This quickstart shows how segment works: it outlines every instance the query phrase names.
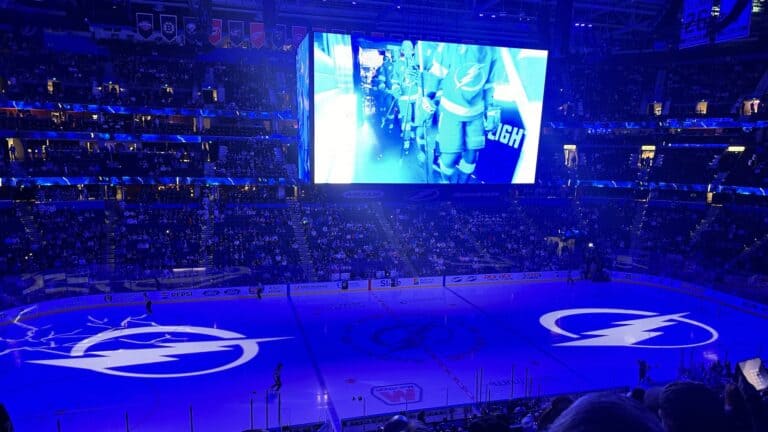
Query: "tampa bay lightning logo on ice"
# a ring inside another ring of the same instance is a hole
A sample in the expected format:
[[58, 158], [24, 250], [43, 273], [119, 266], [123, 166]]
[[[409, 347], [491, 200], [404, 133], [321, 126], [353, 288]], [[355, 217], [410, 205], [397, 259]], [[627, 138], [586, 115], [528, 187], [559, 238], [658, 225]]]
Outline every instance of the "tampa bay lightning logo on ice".
[[[151, 378], [172, 378], [194, 376], [224, 371], [241, 365], [253, 359], [259, 353], [259, 343], [287, 339], [287, 337], [259, 338], [249, 339], [239, 333], [214, 328], [187, 326], [157, 326], [153, 326], [108, 330], [89, 337], [75, 344], [65, 358], [37, 360], [27, 361], [31, 363], [89, 370], [106, 374], [128, 377]], [[241, 349], [238, 357], [224, 362], [206, 357], [201, 367], [199, 359], [194, 361], [193, 356], [231, 351], [237, 348]], [[99, 349], [99, 347], [116, 343], [142, 343], [150, 347], [138, 348]], [[159, 338], [144, 342], [130, 341], [140, 335], [159, 335]], [[171, 336], [171, 334], [193, 336], [198, 339], [193, 341]], [[179, 363], [185, 361], [189, 364], [182, 368]], [[168, 367], [158, 367], [157, 364], [168, 364]], [[141, 367], [147, 368], [142, 372]]]
[[[539, 320], [542, 326], [554, 333], [574, 340], [553, 345], [558, 346], [662, 348], [684, 348], [704, 345], [714, 342], [720, 336], [715, 329], [703, 323], [687, 318], [688, 312], [666, 314], [637, 310], [606, 308], [579, 308], [555, 311], [545, 314]], [[565, 331], [565, 321], [574, 327]], [[641, 318], [615, 318], [622, 315]], [[609, 321], [604, 319], [610, 317]]]

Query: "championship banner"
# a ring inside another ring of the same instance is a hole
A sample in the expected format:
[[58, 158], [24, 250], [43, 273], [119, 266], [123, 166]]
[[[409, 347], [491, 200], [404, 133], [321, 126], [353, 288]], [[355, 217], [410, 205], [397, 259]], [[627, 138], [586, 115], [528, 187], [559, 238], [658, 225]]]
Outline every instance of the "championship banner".
[[286, 26], [281, 24], [276, 25], [272, 31], [272, 44], [274, 48], [282, 50], [284, 48], [286, 40]]
[[714, 32], [716, 36], [716, 41], [719, 42], [748, 37], [750, 32], [750, 25], [752, 2], [751, 0], [721, 0], [720, 7], [720, 15], [715, 25]]
[[185, 44], [190, 45], [199, 45], [200, 40], [199, 39], [199, 22], [197, 18], [193, 17], [183, 17], [184, 27], [184, 38]]
[[303, 26], [292, 26], [292, 38], [294, 47], [298, 47], [306, 35], [307, 31], [307, 28]]
[[209, 42], [213, 45], [218, 45], [222, 41], [223, 25], [223, 19], [211, 18], [211, 30], [209, 36]]
[[229, 33], [229, 37], [230, 47], [241, 47], [245, 41], [244, 32], [244, 21], [228, 20]]
[[263, 22], [250, 22], [250, 43], [253, 48], [261, 48], [265, 46], [266, 40], [266, 35]]
[[685, 48], [705, 44], [709, 42], [709, 29], [712, 19], [712, 14], [713, 0], [684, 0], [683, 13], [680, 31], [680, 48]]
[[163, 37], [166, 41], [171, 42], [175, 40], [177, 36], [177, 23], [177, 16], [173, 15], [160, 14], [160, 23], [161, 33]]
[[148, 39], [153, 34], [154, 30], [153, 15], [145, 13], [136, 13], [136, 30], [139, 35], [145, 39]]

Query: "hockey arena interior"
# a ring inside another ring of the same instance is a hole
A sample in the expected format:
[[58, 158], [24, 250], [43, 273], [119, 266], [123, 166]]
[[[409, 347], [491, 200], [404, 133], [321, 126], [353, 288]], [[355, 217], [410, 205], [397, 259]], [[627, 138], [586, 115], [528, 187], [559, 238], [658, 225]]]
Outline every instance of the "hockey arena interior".
[[0, 0], [0, 432], [167, 431], [424, 432], [768, 432], [768, 27], [768, 1], [764, 0], [153, 0]]

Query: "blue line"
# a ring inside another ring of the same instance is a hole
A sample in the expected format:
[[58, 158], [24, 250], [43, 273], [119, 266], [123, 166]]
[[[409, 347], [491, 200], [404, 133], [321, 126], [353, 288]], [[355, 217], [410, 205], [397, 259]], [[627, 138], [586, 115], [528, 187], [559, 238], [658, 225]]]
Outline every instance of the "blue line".
[[288, 295], [287, 299], [302, 337], [307, 352], [321, 389], [327, 397], [327, 407], [336, 432], [341, 432], [341, 423], [337, 412], [318, 364], [305, 330], [295, 306], [290, 295]]

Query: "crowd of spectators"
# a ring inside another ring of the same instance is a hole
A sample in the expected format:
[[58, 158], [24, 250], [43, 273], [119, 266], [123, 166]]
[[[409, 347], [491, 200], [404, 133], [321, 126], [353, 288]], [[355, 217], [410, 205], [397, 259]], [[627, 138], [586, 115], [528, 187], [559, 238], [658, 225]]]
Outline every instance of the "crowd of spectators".
[[651, 257], [666, 255], [674, 258], [675, 262], [679, 264], [689, 252], [694, 230], [702, 221], [706, 213], [704, 206], [698, 207], [673, 204], [669, 206], [647, 206], [644, 217], [639, 247], [648, 252]]
[[607, 256], [615, 256], [627, 252], [632, 248], [632, 244], [634, 223], [644, 203], [626, 199], [583, 199], [577, 209], [578, 214], [577, 218], [581, 223], [577, 230], [583, 231], [583, 236], [594, 244], [598, 244]]
[[[0, 128], [20, 132], [28, 131], [93, 132], [109, 134], [130, 134], [199, 135], [213, 142], [275, 134], [295, 136], [295, 122], [254, 120], [239, 116], [241, 111], [290, 112], [295, 108], [295, 65], [291, 55], [247, 53], [236, 60], [220, 60], [189, 50], [119, 41], [92, 41], [93, 52], [70, 52], [39, 37], [27, 37], [8, 31], [0, 41], [0, 53], [14, 53], [15, 61], [0, 64], [0, 102], [14, 101], [113, 104], [145, 108], [181, 107], [223, 108], [237, 113], [234, 118], [215, 117], [204, 120], [190, 116], [119, 114], [104, 112], [96, 114], [62, 110], [30, 110], [0, 109]], [[734, 55], [727, 58], [688, 60], [658, 58], [639, 63], [619, 57], [600, 63], [577, 58], [560, 59], [550, 74], [548, 111], [544, 120], [572, 119], [585, 120], [620, 120], [649, 119], [647, 102], [655, 100], [691, 108], [674, 114], [684, 116], [693, 112], [695, 102], [707, 98], [713, 115], [720, 115], [720, 106], [738, 106], [742, 98], [752, 94], [764, 72], [761, 60]], [[217, 152], [189, 146], [179, 154], [146, 157], [135, 163], [133, 155], [98, 157], [93, 161], [82, 154], [80, 141], [58, 142], [23, 138], [15, 162], [6, 147], [0, 160], [0, 174], [9, 176], [92, 175], [134, 175], [142, 170], [150, 175], [186, 176], [201, 175], [203, 161], [216, 160]], [[667, 140], [658, 131], [644, 143], [660, 145], [650, 170], [650, 181], [706, 184], [724, 173], [723, 184], [757, 186], [766, 179], [765, 146], [750, 146], [740, 159], [718, 158], [720, 152], [660, 147]], [[611, 134], [603, 139], [583, 134], [573, 142], [581, 147], [575, 163], [563, 168], [562, 157], [542, 147], [543, 160], [553, 159], [554, 164], [540, 164], [541, 182], [559, 183], [575, 180], [646, 180], [638, 154], [638, 141]], [[213, 169], [221, 176], [283, 177], [283, 167], [249, 159], [249, 155], [271, 161], [271, 152], [245, 148]], [[125, 146], [143, 150], [154, 143], [115, 142], [112, 146]], [[276, 158], [295, 159], [295, 146], [288, 155], [275, 146]], [[727, 76], [728, 86], [720, 85]], [[48, 84], [54, 77], [57, 84]]]
[[661, 132], [648, 135], [641, 132], [627, 130], [613, 134], [596, 135], [574, 130], [553, 130], [543, 136], [538, 150], [539, 156], [536, 174], [536, 185], [554, 191], [563, 186], [569, 187], [585, 182], [613, 182], [624, 185], [631, 184], [641, 188], [649, 183], [659, 184], [735, 186], [760, 187], [768, 182], [768, 137], [761, 129], [744, 131], [740, 129], [722, 133], [705, 130], [689, 129], [672, 133]]
[[16, 132], [32, 131], [59, 132], [89, 132], [112, 135], [121, 134], [155, 134], [225, 136], [266, 137], [271, 133], [269, 123], [261, 119], [248, 119], [243, 116], [234, 116], [230, 118], [213, 118], [203, 127], [196, 125], [195, 118], [162, 114], [151, 115], [137, 114], [88, 113], [70, 110], [40, 109], [32, 111], [27, 109], [0, 109], [0, 128]]
[[481, 260], [470, 233], [475, 226], [459, 226], [459, 213], [467, 208], [455, 208], [449, 203], [439, 205], [431, 206], [421, 206], [413, 205], [392, 209], [390, 218], [393, 229], [404, 248], [404, 254], [410, 258], [419, 275], [438, 274], [444, 274], [455, 268], [471, 268], [476, 259]]
[[[665, 68], [665, 85], [664, 90], [665, 100], [671, 101], [669, 115], [691, 115], [697, 102], [704, 100], [708, 102], [707, 107], [707, 114], [711, 116], [730, 117], [741, 113], [740, 102], [742, 98], [762, 96], [753, 93], [766, 70], [764, 60], [745, 59], [728, 56], [717, 61], [706, 61], [682, 62], [670, 68]], [[727, 83], [727, 85], [711, 85], [714, 83]]]
[[290, 209], [285, 205], [265, 207], [242, 205], [227, 205], [213, 210], [214, 225], [212, 234], [206, 241], [206, 253], [212, 257], [212, 263], [215, 268], [224, 268], [234, 266], [248, 267], [255, 280], [269, 282], [285, 282], [301, 280], [305, 277], [301, 268], [299, 254], [290, 222]]
[[114, 260], [124, 265], [129, 273], [139, 275], [166, 269], [197, 267], [202, 261], [201, 232], [203, 228], [203, 218], [202, 209], [195, 206], [152, 206], [140, 204], [133, 206], [119, 206], [116, 217], [122, 222], [114, 231]]
[[18, 162], [18, 168], [28, 175], [34, 177], [71, 176], [101, 176], [107, 173], [113, 176], [199, 176], [203, 174], [203, 165], [209, 156], [207, 151], [198, 144], [171, 144], [159, 143], [127, 144], [122, 142], [94, 144], [82, 142], [62, 141], [27, 141], [26, 156], [23, 161]]
[[452, 407], [441, 419], [425, 411], [396, 414], [380, 426], [381, 432], [421, 431], [428, 432], [505, 432], [509, 431], [530, 432], [540, 431], [561, 432], [627, 431], [632, 432], [758, 432], [768, 429], [768, 395], [757, 391], [727, 362], [723, 363], [718, 360], [710, 363], [700, 363], [694, 367], [680, 369], [678, 380], [666, 383], [645, 382], [635, 387], [582, 394], [570, 394], [545, 397], [528, 397], [506, 401], [482, 403], [457, 409]]
[[747, 149], [743, 152], [735, 152], [725, 153], [718, 161], [718, 170], [726, 175], [723, 183], [728, 185], [749, 186], [759, 186], [768, 184], [768, 146], [755, 146]]
[[639, 179], [640, 164], [638, 164], [638, 148], [626, 146], [622, 147], [619, 142], [614, 142], [611, 146], [605, 147], [593, 147], [587, 146], [587, 150], [578, 154], [577, 173], [579, 179], [612, 179], [618, 181], [633, 181]]
[[219, 176], [259, 178], [284, 178], [288, 176], [284, 167], [286, 160], [285, 150], [281, 143], [258, 139], [246, 139], [243, 140], [217, 141], [218, 153], [215, 165], [215, 174]]
[[381, 225], [374, 208], [366, 204], [351, 206], [327, 203], [322, 205], [308, 204], [302, 206], [301, 222], [309, 244], [309, 248], [316, 275], [322, 280], [329, 280], [335, 275], [346, 274], [357, 278], [374, 276], [378, 272], [390, 274], [405, 273], [403, 266], [404, 261], [399, 252], [396, 239], [390, 237]]
[[[14, 62], [4, 62], [0, 67], [0, 76], [4, 82], [0, 98], [31, 103], [50, 102], [85, 103], [108, 105], [165, 107], [210, 107], [240, 110], [271, 111], [291, 111], [295, 105], [295, 94], [289, 84], [295, 82], [295, 63], [290, 56], [284, 55], [277, 58], [266, 58], [262, 56], [242, 56], [239, 63], [210, 61], [192, 51], [156, 46], [142, 46], [130, 42], [111, 40], [96, 43], [91, 52], [68, 52], [49, 47], [41, 38], [30, 38], [8, 31], [0, 41], [0, 54], [14, 58]], [[216, 97], [205, 97], [204, 89], [216, 89]], [[55, 80], [57, 84], [50, 90], [48, 80]]]
[[[700, 265], [748, 273], [760, 267], [765, 252], [762, 212], [711, 211], [688, 203], [670, 206], [635, 202], [625, 195], [617, 199], [579, 199], [589, 187], [577, 189], [579, 182], [598, 180], [763, 187], [768, 171], [765, 134], [746, 131], [731, 135], [665, 130], [603, 134], [577, 127], [575, 131], [544, 131], [537, 177], [539, 195], [550, 200], [513, 201], [484, 206], [446, 202], [433, 205], [340, 205], [302, 196], [298, 228], [283, 189], [224, 187], [202, 192], [192, 187], [74, 186], [70, 188], [41, 188], [17, 193], [16, 199], [36, 200], [37, 204], [12, 205], [4, 210], [10, 231], [3, 234], [9, 250], [3, 265], [12, 273], [110, 264], [154, 270], [183, 266], [249, 266], [254, 272], [274, 264], [282, 270], [266, 276], [266, 281], [339, 275], [408, 274], [418, 275], [472, 272], [540, 270], [577, 267], [573, 246], [563, 248], [564, 241], [588, 240], [609, 257], [633, 253], [652, 258], [648, 268], [691, 273]], [[15, 58], [0, 65], [0, 131], [12, 131], [0, 157], [0, 177], [246, 177], [267, 184], [278, 178], [295, 183], [296, 147], [283, 138], [295, 136], [295, 122], [281, 114], [295, 109], [295, 63], [291, 54], [248, 52], [236, 58], [160, 45], [92, 39], [73, 49], [60, 42], [84, 36], [59, 32], [55, 44], [38, 34], [28, 37], [12, 30], [0, 35], [0, 53]], [[725, 58], [677, 59], [653, 56], [641, 62], [619, 56], [598, 62], [576, 57], [557, 59], [550, 78], [546, 120], [649, 120], [648, 102], [665, 102], [668, 114], [688, 116], [700, 99], [708, 100], [711, 115], [737, 114], [741, 99], [752, 94], [764, 73], [764, 54], [749, 58], [737, 53]], [[65, 105], [70, 102], [143, 108], [217, 108], [237, 114], [203, 119], [192, 115], [85, 113]], [[30, 132], [79, 132], [107, 134], [111, 139], [28, 138]], [[66, 206], [65, 210], [46, 211], [45, 202], [102, 202], [101, 207]], [[64, 103], [56, 107], [36, 110], [10, 108], [14, 101]], [[165, 135], [199, 135], [200, 142], [163, 142]], [[296, 249], [295, 231], [305, 234], [309, 247], [308, 258]], [[153, 139], [112, 140], [115, 134], [154, 134]], [[639, 146], [656, 144], [656, 157], [641, 157]], [[725, 144], [740, 144], [749, 141], [744, 152], [725, 152]], [[669, 264], [694, 256], [696, 262], [666, 270]], [[309, 259], [314, 276], [297, 270]], [[565, 156], [562, 147], [572, 143], [579, 149]], [[256, 224], [269, 227], [279, 234], [274, 238]], [[78, 228], [68, 229], [66, 220], [79, 220]], [[237, 238], [238, 246], [227, 249], [228, 240]], [[690, 141], [705, 146], [670, 145]], [[240, 111], [270, 113], [253, 117]]]
[[200, 177], [207, 175], [226, 177], [245, 177], [253, 179], [271, 180], [289, 178], [285, 167], [291, 146], [275, 140], [260, 138], [237, 137], [239, 139], [220, 139], [196, 143], [138, 142], [104, 141], [97, 142], [56, 140], [25, 140], [24, 147], [14, 143], [8, 147], [7, 162], [0, 163], [0, 177], [109, 176], [182, 177]]
[[671, 147], [673, 148], [662, 148], [657, 152], [654, 164], [650, 174], [650, 180], [674, 183], [687, 183], [706, 184], [711, 182], [714, 177], [715, 167], [714, 168], [715, 159], [718, 155], [723, 153], [724, 149], [718, 149], [700, 148], [695, 151], [691, 151], [688, 149]]
[[598, 63], [580, 62], [572, 62], [552, 69], [548, 93], [552, 102], [550, 110], [550, 118], [554, 120], [580, 120], [599, 121], [648, 119], [647, 108], [641, 103], [653, 89], [657, 68], [651, 65], [618, 62], [614, 63], [602, 62]]
[[[24, 228], [15, 211], [12, 207], [4, 207], [0, 209], [0, 236], [2, 236], [2, 251], [0, 254], [0, 273], [8, 275], [11, 274], [20, 274], [24, 269], [30, 253], [29, 238], [26, 234]], [[11, 293], [5, 292], [4, 294], [10, 295]]]
[[[276, 200], [274, 188], [231, 188], [212, 204], [211, 198], [219, 190], [204, 187], [184, 186], [136, 187], [121, 189], [122, 200], [116, 200], [112, 192], [100, 197], [98, 187], [89, 196], [86, 188], [47, 187], [39, 188], [32, 201], [18, 201], [2, 209], [4, 251], [0, 260], [3, 275], [19, 275], [34, 272], [100, 273], [104, 277], [116, 279], [166, 275], [176, 268], [194, 268], [207, 267], [212, 270], [236, 266], [248, 267], [253, 276], [264, 282], [291, 281], [302, 280], [286, 203], [258, 205], [255, 197], [260, 197], [264, 203]], [[249, 204], [241, 202], [246, 197]]]
[[[761, 212], [714, 211], [686, 203], [670, 207], [635, 201], [628, 197], [589, 200], [577, 189], [579, 182], [591, 180], [708, 184], [716, 180], [728, 185], [763, 186], [768, 163], [764, 136], [758, 134], [743, 153], [728, 153], [722, 144], [754, 137], [747, 132], [727, 139], [711, 134], [602, 135], [583, 131], [564, 136], [544, 132], [537, 180], [544, 193], [531, 200], [509, 200], [490, 205], [470, 203], [343, 205], [304, 195], [297, 211], [286, 202], [285, 188], [220, 187], [202, 191], [194, 187], [74, 186], [70, 188], [43, 188], [21, 200], [36, 200], [36, 204], [12, 204], [4, 210], [10, 230], [3, 233], [9, 251], [3, 264], [10, 274], [104, 265], [153, 271], [182, 267], [247, 267], [266, 282], [386, 274], [435, 274], [541, 270], [578, 267], [580, 256], [573, 243], [593, 242], [608, 259], [623, 254], [649, 256], [648, 270], [694, 273], [699, 266], [745, 272], [757, 272], [765, 255], [764, 220]], [[103, 113], [94, 115], [65, 110], [36, 112], [3, 108], [0, 129], [19, 131], [201, 135], [200, 143], [135, 142], [102, 140], [22, 139], [8, 141], [0, 160], [1, 177], [108, 176], [186, 177], [205, 176], [295, 180], [295, 146], [269, 134], [295, 134], [295, 122], [274, 119], [218, 118], [206, 119], [178, 116]], [[99, 52], [88, 54], [51, 51], [35, 38], [27, 40], [5, 35], [0, 41], [0, 51], [22, 51], [16, 63], [0, 65], [3, 86], [0, 101], [18, 100], [115, 104], [156, 107], [209, 107], [236, 110], [282, 111], [293, 108], [294, 63], [262, 56], [244, 56], [239, 62], [210, 62], [189, 51], [114, 42], [98, 42]], [[582, 120], [629, 120], [645, 116], [643, 103], [651, 92], [688, 104], [698, 88], [680, 89], [690, 64], [630, 64], [620, 60], [598, 64], [578, 63], [554, 69], [557, 115]], [[708, 77], [739, 75], [734, 89], [704, 95], [715, 102], [747, 91], [760, 74], [758, 66], [729, 61], [717, 66]], [[44, 207], [51, 201], [102, 203], [94, 207]], [[657, 143], [655, 158], [640, 158], [639, 145]], [[203, 88], [215, 89], [219, 101], [204, 101]], [[306, 237], [308, 252], [299, 251], [297, 233]], [[574, 143], [579, 151], [564, 155], [563, 143]], [[671, 146], [690, 139], [707, 146]], [[696, 257], [684, 266], [664, 265]], [[80, 221], [74, 229], [66, 224], [71, 220]], [[52, 77], [59, 83], [48, 89]]]
[[89, 209], [85, 210], [61, 208], [50, 205], [37, 205], [30, 208], [32, 219], [35, 224], [29, 228], [37, 231], [39, 238], [35, 238], [31, 244], [30, 253], [35, 260], [27, 260], [37, 266], [36, 270], [86, 267], [103, 261], [108, 239], [106, 231], [110, 228], [105, 222], [105, 214], [103, 209]]
[[162, 273], [176, 268], [199, 267], [214, 271], [235, 267], [247, 268], [254, 279], [265, 283], [354, 278], [558, 270], [577, 270], [585, 265], [584, 257], [589, 243], [606, 269], [630, 256], [637, 270], [730, 287], [732, 275], [747, 276], [764, 273], [768, 246], [768, 214], [763, 207], [735, 205], [706, 205], [701, 203], [596, 196], [524, 197], [489, 203], [468, 202], [400, 203], [336, 203], [303, 197], [296, 208], [290, 203], [295, 190], [281, 186], [111, 186], [35, 187], [20, 201], [4, 203], [2, 240], [5, 247], [0, 265], [6, 275], [56, 271], [73, 272], [108, 268], [116, 278]]
[[[748, 53], [712, 58], [677, 59], [658, 56], [640, 60], [635, 56], [623, 57], [619, 56], [611, 60], [577, 59], [569, 58], [565, 61], [555, 62], [556, 67], [550, 69], [550, 81], [547, 95], [552, 102], [548, 110], [549, 118], [554, 121], [582, 120], [587, 121], [629, 121], [646, 120], [656, 117], [741, 117], [743, 113], [741, 104], [745, 100], [757, 99], [758, 112], [754, 118], [766, 118], [766, 102], [763, 94], [756, 94], [760, 80], [766, 72], [764, 55], [757, 58]], [[662, 103], [660, 113], [653, 113], [653, 102]], [[706, 112], [697, 109], [697, 102], [706, 101]]]
[[0, 110], [0, 129], [16, 131], [92, 132], [114, 134], [129, 133], [136, 134], [153, 133], [191, 135], [196, 133], [192, 118], [182, 118], [160, 115], [151, 116], [143, 115], [113, 114], [100, 113], [96, 114], [72, 111], [57, 111], [37, 110], [34, 116], [30, 110], [17, 110]]
[[695, 233], [695, 237], [688, 256], [693, 256], [697, 261], [710, 268], [722, 268], [727, 272], [737, 259], [742, 258], [747, 247], [759, 244], [768, 233], [768, 213], [763, 209], [753, 209], [747, 210], [736, 207], [726, 207], [718, 210], [716, 216], [710, 218], [705, 218], [699, 227], [699, 232]]

